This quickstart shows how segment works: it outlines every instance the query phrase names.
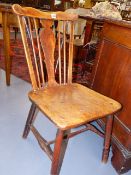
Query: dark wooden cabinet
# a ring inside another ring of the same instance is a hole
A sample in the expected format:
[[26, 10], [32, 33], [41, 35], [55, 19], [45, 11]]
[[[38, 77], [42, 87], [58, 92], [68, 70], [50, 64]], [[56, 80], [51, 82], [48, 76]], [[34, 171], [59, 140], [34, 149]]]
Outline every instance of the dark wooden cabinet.
[[5, 3], [11, 3], [12, 4], [17, 3], [25, 6], [29, 6], [42, 9], [47, 10], [53, 10], [55, 7], [55, 0], [0, 0], [0, 2]]
[[[118, 173], [124, 173], [131, 169], [131, 116], [130, 112], [131, 106], [131, 23], [125, 22], [117, 22], [105, 21], [101, 36], [101, 38], [93, 70], [92, 77], [92, 82], [91, 87], [95, 90], [120, 102], [123, 107], [120, 113], [115, 116], [114, 123], [112, 143], [113, 156], [112, 157], [112, 163], [114, 167]], [[102, 120], [98, 122], [104, 129], [104, 121]]]
[[56, 11], [64, 11], [65, 9], [73, 7], [73, 1], [69, 0], [56, 0], [58, 1], [54, 0], [0, 0], [0, 3], [12, 4], [16, 4], [16, 3], [24, 6], [28, 6], [38, 8], [43, 10]]
[[11, 4], [16, 3], [20, 3], [21, 5], [22, 1], [23, 0], [0, 0], [0, 2], [5, 3], [13, 3]]

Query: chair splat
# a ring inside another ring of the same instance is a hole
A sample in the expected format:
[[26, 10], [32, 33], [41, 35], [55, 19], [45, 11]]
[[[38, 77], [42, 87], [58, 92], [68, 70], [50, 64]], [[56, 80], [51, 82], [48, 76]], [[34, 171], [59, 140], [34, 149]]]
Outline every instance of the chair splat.
[[55, 80], [54, 63], [54, 58], [55, 44], [56, 40], [55, 42], [55, 36], [52, 30], [53, 21], [51, 20], [41, 20], [42, 28], [42, 30], [40, 32], [40, 39], [42, 47], [44, 53], [46, 66], [48, 74], [48, 86], [52, 86], [57, 84]]

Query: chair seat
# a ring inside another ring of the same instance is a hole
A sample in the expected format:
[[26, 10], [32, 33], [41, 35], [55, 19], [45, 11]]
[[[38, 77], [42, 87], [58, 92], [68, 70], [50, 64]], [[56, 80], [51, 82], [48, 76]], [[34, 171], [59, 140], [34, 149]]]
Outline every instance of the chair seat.
[[115, 112], [121, 108], [120, 104], [114, 100], [104, 96], [86, 87], [79, 84], [74, 83], [69, 85], [64, 85], [52, 87], [48, 87], [43, 90], [31, 91], [29, 93], [29, 97], [32, 102], [35, 103], [38, 108], [47, 115], [48, 118], [56, 125], [63, 130], [78, 126], [85, 123], [99, 118]]

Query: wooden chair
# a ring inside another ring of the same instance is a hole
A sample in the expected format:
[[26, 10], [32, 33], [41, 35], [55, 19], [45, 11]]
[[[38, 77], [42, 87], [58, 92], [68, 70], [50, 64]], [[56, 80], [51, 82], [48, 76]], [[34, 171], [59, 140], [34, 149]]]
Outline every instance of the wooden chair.
[[[27, 120], [23, 135], [24, 138], [27, 138], [30, 130], [33, 132], [39, 143], [41, 147], [48, 155], [52, 162], [51, 171], [51, 175], [57, 175], [59, 174], [69, 138], [71, 138], [85, 131], [90, 130], [96, 133], [105, 138], [104, 140], [104, 144], [102, 160], [103, 162], [107, 162], [109, 151], [113, 119], [113, 114], [117, 112], [121, 107], [119, 103], [113, 100], [79, 84], [72, 83], [72, 67], [73, 45], [73, 36], [74, 28], [73, 30], [74, 21], [77, 20], [77, 15], [72, 14], [68, 14], [64, 12], [43, 12], [30, 7], [22, 7], [18, 5], [13, 5], [13, 10], [15, 14], [17, 14], [24, 47], [26, 57], [28, 66], [33, 89], [29, 93], [29, 98], [32, 103]], [[44, 139], [33, 125], [36, 115], [39, 110], [57, 127], [57, 132], [55, 140], [51, 141], [48, 141]], [[60, 20], [64, 21], [63, 30], [63, 39], [64, 51], [61, 52], [60, 41], [60, 31], [58, 34], [58, 43], [55, 42], [55, 38], [53, 24], [55, 20], [59, 21]], [[107, 122], [105, 135], [94, 127], [90, 122], [95, 120], [107, 116]], [[59, 59], [59, 82], [55, 81], [54, 66], [54, 51], [58, 49]], [[69, 56], [67, 57], [65, 39], [65, 24], [67, 20], [70, 25], [70, 33], [69, 52]], [[45, 82], [44, 78], [43, 67], [43, 54], [48, 74], [48, 82]], [[80, 131], [72, 131], [70, 129], [79, 127]], [[41, 28], [38, 33], [38, 22], [42, 23], [41, 24]], [[51, 144], [54, 144], [54, 152], [50, 146]], [[66, 57], [68, 60], [68, 64], [66, 64]], [[79, 126], [83, 126], [82, 130]], [[60, 64], [62, 60], [63, 64]], [[60, 71], [63, 70], [63, 73]]]

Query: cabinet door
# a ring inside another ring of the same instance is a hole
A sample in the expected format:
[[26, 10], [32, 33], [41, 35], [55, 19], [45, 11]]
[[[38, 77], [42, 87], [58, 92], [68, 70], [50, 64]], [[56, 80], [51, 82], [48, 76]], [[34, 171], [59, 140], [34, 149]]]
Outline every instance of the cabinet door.
[[118, 101], [122, 104], [123, 107], [121, 112], [117, 115], [115, 119], [113, 133], [116, 138], [126, 147], [128, 151], [131, 151], [131, 118], [130, 114], [131, 100], [131, 28], [126, 27], [117, 25], [111, 24], [106, 23], [103, 28], [103, 35], [97, 56], [96, 62], [95, 69], [92, 82], [92, 88], [97, 91]]

